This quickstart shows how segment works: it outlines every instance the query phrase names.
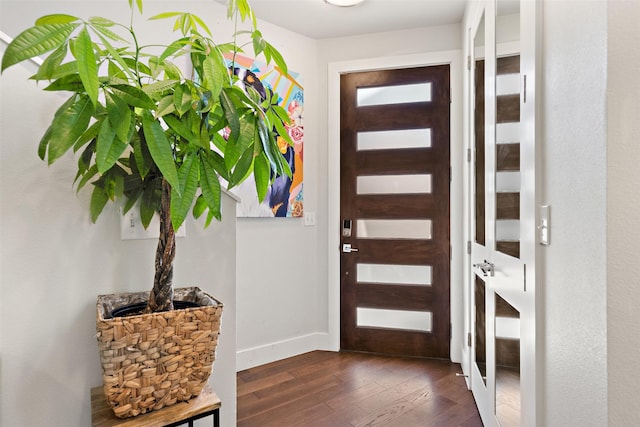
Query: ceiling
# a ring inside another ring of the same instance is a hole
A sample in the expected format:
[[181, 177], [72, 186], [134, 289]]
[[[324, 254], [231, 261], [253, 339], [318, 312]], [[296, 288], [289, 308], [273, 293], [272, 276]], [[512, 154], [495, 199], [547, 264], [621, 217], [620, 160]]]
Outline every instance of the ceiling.
[[[338, 7], [327, 4], [324, 0], [250, 0], [251, 5], [259, 18], [308, 37], [318, 39], [349, 36], [457, 23], [461, 22], [467, 0], [366, 0], [361, 4], [351, 7]], [[215, 0], [225, 4], [227, 0]]]

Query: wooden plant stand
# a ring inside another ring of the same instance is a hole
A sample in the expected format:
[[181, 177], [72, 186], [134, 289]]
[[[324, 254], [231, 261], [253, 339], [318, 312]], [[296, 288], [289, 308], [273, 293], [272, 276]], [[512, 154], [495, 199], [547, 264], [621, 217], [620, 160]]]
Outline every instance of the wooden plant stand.
[[91, 389], [91, 399], [92, 427], [173, 427], [188, 423], [188, 427], [193, 427], [193, 421], [208, 416], [213, 416], [213, 427], [219, 427], [220, 423], [219, 411], [221, 406], [221, 401], [208, 384], [202, 391], [199, 396], [188, 401], [179, 403], [135, 417], [122, 419], [116, 418], [112, 410], [108, 405], [105, 399], [103, 387], [96, 387]]

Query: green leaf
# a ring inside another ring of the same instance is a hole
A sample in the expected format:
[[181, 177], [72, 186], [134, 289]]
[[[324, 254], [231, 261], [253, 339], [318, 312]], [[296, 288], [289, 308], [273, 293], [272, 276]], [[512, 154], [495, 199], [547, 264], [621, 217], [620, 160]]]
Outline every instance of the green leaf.
[[263, 39], [261, 31], [255, 30], [251, 35], [253, 45], [253, 49], [256, 56], [260, 54], [265, 48], [266, 46], [266, 41]]
[[[253, 20], [253, 14], [250, 6], [247, 0], [235, 0], [236, 2], [238, 12], [239, 11], [241, 18], [242, 22], [243, 20], [244, 22], [247, 17], [251, 17]], [[255, 28], [255, 20], [253, 23]]]
[[151, 155], [158, 168], [170, 185], [178, 189], [180, 189], [178, 175], [174, 159], [172, 147], [164, 132], [160, 123], [151, 116], [150, 112], [143, 112], [143, 128], [145, 139]]
[[76, 40], [74, 54], [77, 62], [78, 72], [88, 95], [94, 105], [97, 105], [99, 83], [98, 78], [98, 68], [92, 42], [86, 28], [83, 28], [80, 32]]
[[128, 177], [130, 178], [125, 180], [125, 192], [126, 198], [125, 203], [123, 207], [123, 214], [126, 214], [129, 210], [135, 206], [142, 194], [142, 188], [140, 180], [135, 180], [138, 185], [137, 185], [135, 190], [127, 189], [128, 182], [133, 181], [132, 177]]
[[185, 124], [184, 122], [173, 115], [167, 115], [162, 118], [168, 126], [181, 137], [187, 140], [191, 140], [195, 139], [195, 135], [191, 131]]
[[221, 176], [224, 180], [229, 181], [230, 179], [229, 172], [226, 167], [223, 158], [218, 152], [210, 150], [212, 151], [208, 151], [208, 156], [207, 154], [208, 159], [207, 161], [211, 163], [217, 172], [219, 176]]
[[264, 121], [258, 119], [258, 130], [261, 142], [263, 147], [263, 151], [267, 159], [274, 169], [277, 169], [277, 165], [276, 161], [273, 156], [271, 148], [273, 144], [276, 144], [273, 134], [270, 131]]
[[96, 165], [92, 165], [82, 176], [82, 178], [80, 181], [77, 186], [77, 191], [80, 191], [86, 184], [86, 183], [99, 173]]
[[155, 179], [148, 183], [144, 189], [142, 196], [140, 199], [140, 215], [141, 221], [145, 229], [147, 229], [154, 215], [159, 209], [161, 193], [161, 179]]
[[201, 193], [197, 198], [192, 211], [194, 218], [198, 219], [208, 208], [207, 204], [204, 198]]
[[240, 123], [236, 109], [233, 103], [229, 94], [232, 93], [229, 88], [224, 88], [220, 94], [220, 102], [223, 109], [224, 114], [231, 132], [229, 138], [230, 140], [238, 138], [240, 131]]
[[100, 39], [102, 43], [107, 49], [107, 50], [116, 61], [129, 76], [129, 78], [135, 81], [137, 77], [132, 73], [131, 68], [136, 69], [135, 67], [129, 67], [126, 61], [122, 58], [120, 54], [108, 41], [102, 34], [99, 33], [97, 34]]
[[236, 165], [232, 173], [231, 180], [234, 186], [238, 185], [245, 180], [248, 176], [250, 172], [253, 160], [253, 150], [250, 148], [244, 152], [239, 160]]
[[35, 24], [38, 26], [52, 24], [64, 24], [74, 22], [80, 19], [77, 17], [65, 14], [51, 14], [47, 15], [41, 17], [36, 20]]
[[51, 80], [54, 74], [59, 67], [66, 56], [67, 52], [68, 44], [64, 43], [51, 53], [43, 62], [34, 78], [36, 80]]
[[180, 183], [180, 190], [172, 186], [171, 197], [171, 219], [174, 229], [177, 230], [183, 223], [192, 205], [198, 188], [199, 174], [199, 165], [197, 161], [197, 157], [193, 154], [186, 156], [178, 172]]
[[184, 15], [184, 13], [182, 12], [165, 12], [153, 16], [149, 18], [149, 20], [153, 20], [166, 19], [174, 17], [176, 17]]
[[146, 94], [151, 96], [154, 94], [161, 93], [169, 90], [179, 82], [179, 80], [164, 80], [156, 82], [151, 84], [145, 85], [141, 88]]
[[155, 119], [163, 117], [176, 111], [175, 106], [173, 100], [173, 96], [166, 96], [159, 101], [158, 104], [155, 115]]
[[181, 116], [187, 112], [191, 107], [193, 103], [193, 99], [189, 90], [185, 85], [176, 85], [174, 93], [174, 104], [179, 116]]
[[220, 219], [221, 191], [221, 186], [216, 170], [215, 160], [214, 156], [206, 155], [202, 155], [200, 158], [200, 186], [204, 200], [211, 211], [213, 211], [216, 218]]
[[101, 25], [97, 23], [93, 23], [92, 27], [96, 32], [101, 34], [106, 37], [114, 41], [117, 41], [127, 43], [127, 40], [114, 32], [108, 28], [108, 25]]
[[288, 67], [284, 59], [278, 50], [274, 46], [269, 43], [265, 41], [265, 45], [264, 50], [266, 59], [268, 63], [271, 61], [271, 57], [275, 63], [277, 67], [279, 67], [281, 71], [284, 75], [288, 75]]
[[69, 108], [54, 117], [51, 126], [51, 133], [48, 145], [48, 164], [51, 164], [65, 153], [68, 149], [72, 147], [78, 138], [84, 133], [87, 128], [94, 111], [93, 105], [86, 95], [81, 95], [77, 99]]
[[270, 183], [270, 179], [271, 171], [268, 160], [263, 153], [254, 158], [254, 166], [253, 170], [254, 174], [256, 190], [257, 190], [258, 199], [261, 203], [265, 199], [268, 189]]
[[109, 120], [119, 140], [124, 142], [128, 141], [132, 113], [128, 104], [116, 95], [105, 90], [106, 107]]
[[53, 127], [49, 126], [41, 138], [38, 145], [38, 151], [37, 149], [38, 157], [42, 160], [44, 160], [46, 156], [47, 149], [51, 136], [52, 130], [52, 128]]
[[94, 139], [95, 139], [101, 126], [102, 126], [103, 116], [101, 116], [98, 120], [91, 125], [76, 141], [73, 148], [74, 152], [76, 152], [83, 146]]
[[76, 61], [73, 61], [62, 64], [54, 69], [52, 74], [49, 78], [49, 80], [55, 80], [73, 74], [77, 74], [77, 65]]
[[205, 22], [199, 17], [195, 15], [192, 14], [191, 16], [192, 18], [209, 36], [212, 36], [212, 34]]
[[7, 47], [3, 56], [2, 61], [1, 72], [9, 67], [25, 60], [45, 53], [55, 49], [64, 44], [73, 31], [80, 25], [76, 23], [55, 23], [51, 24], [39, 25], [28, 29], [19, 34]]
[[77, 74], [70, 74], [60, 78], [56, 80], [46, 87], [45, 86], [44, 90], [49, 91], [70, 91], [78, 93], [84, 92], [84, 86], [79, 75]]
[[90, 211], [92, 222], [96, 222], [99, 216], [100, 215], [109, 199], [107, 192], [102, 188], [95, 186], [92, 193], [90, 204]]
[[270, 111], [274, 112], [277, 117], [283, 123], [287, 123], [287, 124], [291, 122], [291, 119], [285, 109], [279, 105], [271, 105], [270, 110]]
[[146, 109], [155, 109], [155, 102], [142, 90], [137, 87], [133, 86], [125, 85], [112, 85], [111, 89], [113, 93], [124, 100], [128, 104], [132, 106], [141, 108]]
[[210, 91], [213, 98], [218, 100], [223, 85], [226, 69], [222, 73], [220, 70], [222, 61], [217, 61], [218, 55], [213, 54], [206, 57], [203, 62], [203, 69], [204, 79], [203, 83], [204, 87]]
[[76, 178], [81, 175], [85, 173], [91, 164], [92, 157], [95, 151], [96, 141], [92, 139], [92, 142], [86, 146], [81, 154], [78, 158], [78, 163], [77, 161], [78, 169], [78, 174]]
[[189, 45], [189, 38], [185, 37], [172, 42], [164, 51], [159, 57], [162, 61], [172, 56], [177, 52]]
[[164, 60], [162, 64], [166, 78], [174, 80], [182, 80], [182, 73], [179, 67], [178, 67], [173, 63], [167, 60]]
[[275, 120], [271, 120], [279, 136], [283, 138], [287, 143], [289, 145], [293, 145], [293, 142], [290, 137], [285, 127], [281, 121], [276, 118]]
[[103, 174], [113, 167], [120, 156], [128, 146], [128, 144], [123, 142], [116, 136], [116, 132], [112, 126], [110, 120], [104, 120], [97, 139], [96, 156], [96, 162], [99, 172]]
[[90, 17], [89, 20], [90, 23], [97, 26], [108, 27], [116, 25], [117, 24], [113, 21], [106, 18], [100, 17]]
[[141, 137], [138, 131], [133, 138], [133, 151], [135, 162], [135, 166], [141, 178], [144, 179], [150, 171], [153, 161], [146, 145]]

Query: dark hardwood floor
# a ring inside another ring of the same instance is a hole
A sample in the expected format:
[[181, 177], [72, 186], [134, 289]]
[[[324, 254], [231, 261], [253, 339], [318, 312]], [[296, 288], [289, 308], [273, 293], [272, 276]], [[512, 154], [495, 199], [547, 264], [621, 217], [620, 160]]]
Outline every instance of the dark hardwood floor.
[[461, 370], [459, 365], [439, 360], [389, 357], [358, 353], [342, 353], [315, 351], [298, 356], [242, 371], [237, 374], [238, 412], [238, 426], [276, 426], [280, 427], [305, 426], [347, 427], [352, 426], [396, 426], [400, 427], [423, 426], [447, 427], [452, 426], [471, 427], [482, 426], [471, 392], [467, 390], [464, 379], [456, 376]]

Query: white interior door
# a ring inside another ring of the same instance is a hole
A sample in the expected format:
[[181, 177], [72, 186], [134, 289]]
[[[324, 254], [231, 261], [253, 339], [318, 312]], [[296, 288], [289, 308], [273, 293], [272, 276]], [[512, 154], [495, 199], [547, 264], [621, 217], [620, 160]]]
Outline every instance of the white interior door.
[[469, 365], [466, 371], [484, 426], [534, 426], [536, 417], [535, 380], [536, 361], [535, 266], [537, 218], [536, 164], [535, 53], [535, 4], [498, 0], [484, 2], [482, 11], [477, 11], [477, 18], [470, 27], [470, 136], [469, 140], [470, 212], [470, 260], [468, 280], [468, 313], [470, 338]]
[[487, 171], [486, 151], [489, 144], [486, 140], [487, 132], [487, 94], [488, 90], [486, 86], [487, 58], [486, 28], [492, 20], [487, 9], [483, 6], [472, 23], [469, 44], [470, 48], [468, 64], [470, 89], [469, 94], [470, 104], [469, 119], [471, 124], [469, 137], [470, 145], [467, 158], [470, 166], [470, 256], [468, 288], [469, 301], [468, 314], [469, 322], [468, 341], [470, 353], [469, 371], [465, 371], [481, 416], [485, 420], [491, 418], [490, 382], [488, 382], [488, 357], [486, 320], [487, 316], [486, 294], [490, 274], [488, 260], [490, 256], [489, 248], [490, 224], [487, 217], [487, 188], [489, 184], [486, 177], [491, 178]]

